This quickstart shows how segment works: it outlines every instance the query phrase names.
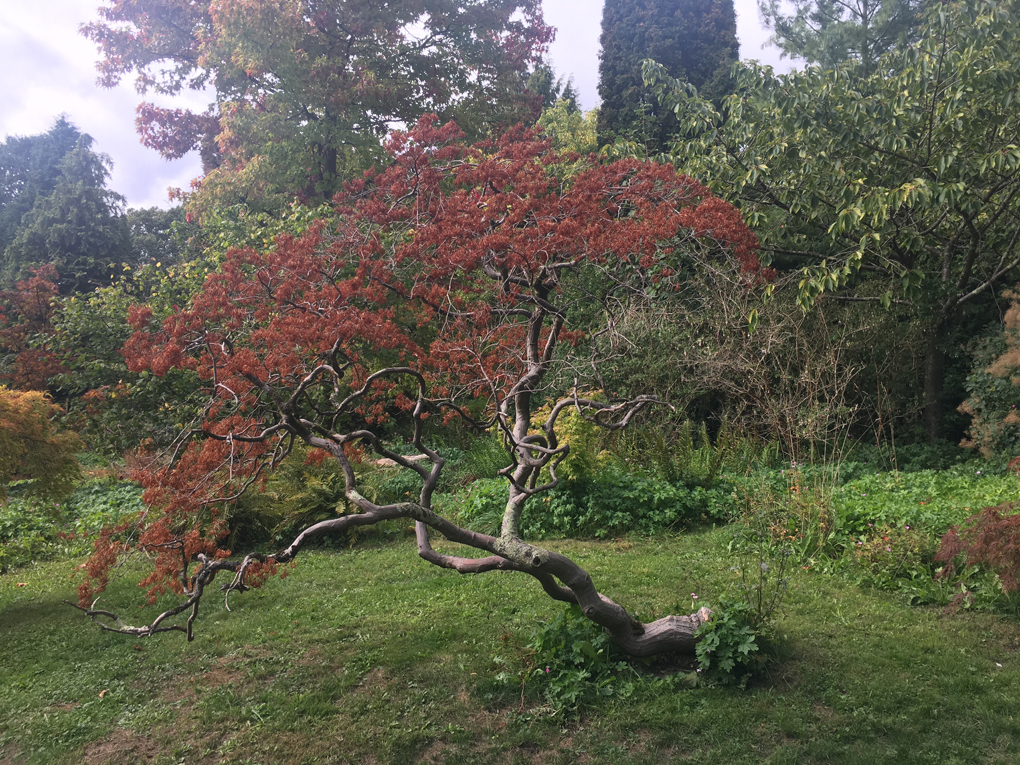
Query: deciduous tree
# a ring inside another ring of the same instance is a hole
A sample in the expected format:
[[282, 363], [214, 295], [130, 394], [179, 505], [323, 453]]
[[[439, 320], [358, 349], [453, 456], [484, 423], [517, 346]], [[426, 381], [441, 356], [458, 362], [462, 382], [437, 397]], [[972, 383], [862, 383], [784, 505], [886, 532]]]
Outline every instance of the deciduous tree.
[[968, 309], [998, 285], [1013, 278], [1020, 263], [1020, 116], [1015, 101], [1020, 75], [1020, 45], [1012, 5], [970, 1], [930, 12], [920, 41], [905, 51], [886, 54], [876, 72], [851, 61], [828, 71], [816, 66], [778, 77], [768, 68], [749, 66], [738, 71], [738, 91], [721, 111], [693, 94], [663, 68], [648, 64], [645, 75], [684, 123], [673, 148], [717, 193], [739, 205], [762, 238], [764, 250], [778, 266], [802, 269], [801, 302], [806, 308], [822, 291], [836, 291], [853, 300], [906, 300], [926, 329], [925, 421], [931, 439], [941, 435], [946, 352]]
[[52, 332], [50, 320], [59, 303], [56, 270], [51, 266], [41, 266], [28, 278], [15, 283], [10, 289], [0, 292], [0, 384], [21, 390], [46, 391], [50, 378], [63, 370], [60, 359], [40, 342]]
[[69, 432], [57, 432], [51, 422], [61, 411], [43, 393], [36, 391], [12, 391], [0, 385], [0, 501], [6, 501], [9, 483], [15, 479], [30, 479], [27, 492], [49, 498], [60, 498], [70, 494], [80, 473], [80, 468], [75, 456], [81, 445], [76, 436]]
[[828, 69], [846, 61], [857, 61], [869, 73], [875, 70], [881, 56], [898, 46], [905, 46], [918, 40], [924, 8], [931, 4], [925, 0], [857, 0], [853, 3], [842, 0], [790, 0], [789, 6], [779, 0], [758, 0], [758, 6], [764, 22], [774, 33], [772, 40], [787, 56], [799, 57]]
[[[281, 236], [269, 250], [234, 249], [189, 305], [159, 324], [143, 306], [131, 311], [135, 333], [124, 349], [132, 369], [161, 375], [178, 368], [194, 369], [209, 396], [201, 417], [180, 439], [168, 460], [152, 464], [143, 477], [153, 510], [131, 538], [155, 556], [156, 570], [146, 581], [152, 595], [169, 589], [183, 596], [178, 604], [141, 628], [102, 622], [107, 628], [140, 636], [177, 629], [191, 635], [200, 600], [219, 572], [229, 572], [228, 593], [242, 591], [321, 535], [399, 518], [414, 521], [419, 555], [428, 562], [466, 574], [498, 570], [531, 574], [552, 598], [575, 603], [631, 655], [693, 649], [705, 612], [642, 623], [599, 591], [586, 571], [568, 558], [521, 537], [521, 518], [546, 506], [531, 499], [558, 484], [557, 468], [570, 449], [557, 438], [557, 423], [568, 407], [610, 429], [624, 427], [638, 411], [658, 403], [646, 394], [623, 400], [580, 394], [593, 360], [572, 350], [581, 336], [571, 324], [572, 294], [588, 313], [599, 299], [608, 313], [620, 295], [673, 287], [677, 272], [691, 262], [736, 262], [748, 281], [760, 278], [755, 239], [734, 208], [670, 166], [626, 160], [572, 172], [577, 155], [556, 154], [536, 134], [513, 130], [496, 143], [468, 149], [451, 123], [440, 127], [432, 117], [387, 141], [393, 162], [385, 172], [350, 187], [333, 219], [300, 236]], [[281, 551], [232, 558], [219, 545], [226, 531], [221, 506], [262, 480], [299, 442], [340, 466], [354, 513], [314, 524]], [[509, 497], [497, 536], [464, 529], [437, 512], [432, 499], [445, 462], [428, 429], [456, 419], [500, 432], [508, 445]], [[395, 504], [376, 504], [359, 491], [359, 460], [366, 451], [393, 461], [420, 478], [418, 496]], [[124, 542], [111, 532], [99, 540], [80, 593], [82, 606], [96, 619], [114, 615], [93, 604]], [[383, 438], [390, 419], [406, 422], [412, 455]], [[480, 557], [435, 549], [431, 540], [436, 534]], [[190, 610], [187, 625], [173, 625], [171, 617]], [[594, 292], [567, 286], [578, 281], [598, 284]]]
[[527, 91], [525, 81], [553, 34], [543, 21], [540, 0], [392, 0], [383, 4], [375, 0], [106, 0], [100, 10], [101, 20], [82, 27], [82, 32], [101, 47], [100, 82], [108, 87], [133, 74], [138, 91], [175, 94], [188, 89], [209, 89], [214, 99], [205, 113], [164, 109], [147, 102], [139, 106], [137, 124], [143, 143], [171, 158], [202, 148], [207, 173], [202, 192], [227, 201], [267, 206], [301, 195], [312, 200], [329, 199], [345, 179], [380, 157], [383, 137], [395, 123], [413, 124], [426, 111], [457, 119], [473, 135], [537, 118], [541, 100]]

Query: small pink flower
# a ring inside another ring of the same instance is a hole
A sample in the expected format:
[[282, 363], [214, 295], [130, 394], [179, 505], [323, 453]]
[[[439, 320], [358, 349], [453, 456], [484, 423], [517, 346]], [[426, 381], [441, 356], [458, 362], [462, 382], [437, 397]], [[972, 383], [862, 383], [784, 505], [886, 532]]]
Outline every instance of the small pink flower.
[[697, 600], [698, 598], [698, 596], [694, 593], [692, 591], [691, 595], [692, 599]]

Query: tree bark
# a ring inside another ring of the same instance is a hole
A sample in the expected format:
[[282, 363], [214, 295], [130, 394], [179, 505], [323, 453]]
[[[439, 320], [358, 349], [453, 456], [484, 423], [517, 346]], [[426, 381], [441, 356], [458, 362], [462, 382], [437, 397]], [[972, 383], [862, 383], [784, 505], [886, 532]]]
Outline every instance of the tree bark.
[[928, 442], [933, 443], [942, 437], [944, 417], [943, 395], [945, 368], [945, 352], [941, 344], [941, 333], [937, 333], [932, 339], [928, 348], [925, 361], [924, 390], [925, 405], [924, 412], [924, 418]]

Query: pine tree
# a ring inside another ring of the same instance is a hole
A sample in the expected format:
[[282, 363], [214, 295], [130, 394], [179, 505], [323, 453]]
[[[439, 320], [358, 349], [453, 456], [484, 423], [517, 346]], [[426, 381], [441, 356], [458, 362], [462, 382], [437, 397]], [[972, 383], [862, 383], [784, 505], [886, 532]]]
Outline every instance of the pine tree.
[[662, 151], [678, 124], [672, 115], [665, 114], [643, 86], [641, 64], [644, 59], [650, 58], [665, 66], [672, 76], [685, 79], [711, 99], [725, 94], [729, 70], [738, 57], [734, 0], [605, 0], [602, 22], [599, 94], [602, 102], [599, 113], [598, 130], [599, 145], [605, 145], [621, 138], [636, 140], [652, 151]]

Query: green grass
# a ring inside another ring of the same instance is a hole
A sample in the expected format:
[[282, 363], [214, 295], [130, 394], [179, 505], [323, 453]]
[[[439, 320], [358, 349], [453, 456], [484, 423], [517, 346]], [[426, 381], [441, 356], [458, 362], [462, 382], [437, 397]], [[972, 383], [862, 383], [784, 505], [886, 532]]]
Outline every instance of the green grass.
[[[530, 579], [513, 573], [463, 577], [417, 560], [410, 538], [389, 544], [304, 556], [289, 577], [233, 599], [231, 614], [215, 599], [205, 602], [193, 644], [174, 634], [143, 640], [101, 632], [61, 600], [73, 598], [72, 563], [50, 562], [12, 571], [0, 579], [0, 763], [252, 762], [257, 763], [575, 763], [1016, 763], [1020, 756], [1020, 625], [1001, 616], [908, 607], [894, 594], [859, 589], [845, 581], [797, 569], [778, 624], [783, 643], [768, 675], [742, 691], [644, 679], [627, 699], [607, 699], [566, 718], [542, 707], [538, 696], [498, 682], [493, 658], [559, 610]], [[689, 608], [692, 590], [708, 602], [726, 590], [730, 561], [725, 555], [726, 529], [671, 538], [552, 543], [586, 565], [602, 591], [646, 617]], [[110, 588], [103, 602], [138, 624], [148, 615], [129, 571]]]

